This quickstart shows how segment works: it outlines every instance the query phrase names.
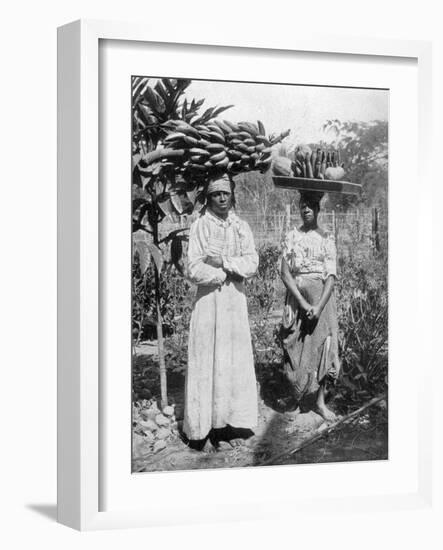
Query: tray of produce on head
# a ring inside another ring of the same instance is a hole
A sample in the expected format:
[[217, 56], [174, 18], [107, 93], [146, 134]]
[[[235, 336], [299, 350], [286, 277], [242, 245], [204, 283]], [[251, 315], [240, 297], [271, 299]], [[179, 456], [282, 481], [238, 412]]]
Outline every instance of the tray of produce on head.
[[312, 178], [289, 177], [285, 176], [273, 176], [274, 185], [279, 188], [288, 189], [296, 189], [300, 191], [336, 192], [346, 194], [358, 195], [361, 191], [361, 184], [343, 181], [327, 180]]
[[343, 181], [345, 174], [344, 164], [340, 162], [340, 151], [318, 149], [314, 150], [307, 146], [300, 146], [291, 151], [283, 145], [272, 160], [272, 174], [274, 183], [276, 187], [287, 189], [295, 189], [303, 191], [333, 192], [357, 195], [361, 192], [361, 184]]

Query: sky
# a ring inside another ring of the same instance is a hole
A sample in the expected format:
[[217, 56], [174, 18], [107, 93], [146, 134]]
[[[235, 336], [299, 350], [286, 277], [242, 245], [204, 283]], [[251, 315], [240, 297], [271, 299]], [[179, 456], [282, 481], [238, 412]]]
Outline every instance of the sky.
[[331, 141], [335, 136], [325, 135], [322, 130], [322, 125], [329, 119], [338, 119], [342, 121], [357, 121], [388, 120], [389, 92], [385, 90], [377, 90], [270, 84], [259, 84], [228, 82], [200, 81], [194, 80], [185, 92], [188, 99], [205, 99], [201, 112], [208, 107], [234, 104], [232, 108], [222, 113], [220, 117], [234, 122], [243, 121], [254, 122], [258, 119], [262, 121], [268, 134], [282, 132], [290, 128], [291, 132], [288, 141], [299, 143], [317, 142], [321, 139]]

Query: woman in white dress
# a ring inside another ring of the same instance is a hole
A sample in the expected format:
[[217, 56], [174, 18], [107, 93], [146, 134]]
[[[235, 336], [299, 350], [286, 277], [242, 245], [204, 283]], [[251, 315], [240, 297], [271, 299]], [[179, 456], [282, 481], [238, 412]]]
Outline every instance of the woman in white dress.
[[191, 317], [185, 390], [185, 405], [183, 431], [194, 447], [209, 450], [218, 445], [217, 430], [230, 429], [232, 436], [230, 441], [233, 446], [243, 441], [235, 435], [254, 429], [257, 423], [257, 391], [246, 299], [243, 280], [254, 275], [258, 266], [258, 259], [250, 227], [232, 211], [232, 188], [228, 176], [210, 181], [207, 191], [207, 205], [202, 215], [191, 225], [188, 252], [188, 275], [190, 280], [197, 285], [197, 292]]

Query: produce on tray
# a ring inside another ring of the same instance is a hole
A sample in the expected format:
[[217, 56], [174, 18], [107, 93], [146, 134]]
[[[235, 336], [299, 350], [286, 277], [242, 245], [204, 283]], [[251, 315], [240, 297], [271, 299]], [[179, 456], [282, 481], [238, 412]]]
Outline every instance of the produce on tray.
[[163, 126], [168, 133], [162, 142], [165, 148], [175, 151], [175, 155], [162, 159], [162, 166], [186, 178], [204, 180], [223, 171], [232, 175], [242, 172], [256, 170], [263, 173], [271, 167], [272, 146], [288, 135], [289, 131], [276, 136], [267, 137], [263, 124], [259, 121], [255, 124], [247, 122], [235, 123], [214, 119], [204, 124], [190, 124], [182, 120], [174, 120], [166, 122]]
[[282, 147], [278, 155], [273, 158], [272, 163], [272, 173], [276, 176], [281, 176], [302, 178], [309, 179], [318, 179], [338, 181], [342, 180], [345, 174], [344, 165], [340, 160], [340, 151], [319, 149], [313, 150], [307, 145], [300, 145], [291, 153], [287, 153], [286, 147]]

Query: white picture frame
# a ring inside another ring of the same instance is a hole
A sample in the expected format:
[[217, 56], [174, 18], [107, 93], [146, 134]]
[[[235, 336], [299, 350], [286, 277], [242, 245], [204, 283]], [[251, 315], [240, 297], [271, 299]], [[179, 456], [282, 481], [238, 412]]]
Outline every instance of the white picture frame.
[[[99, 125], [99, 45], [101, 40], [116, 40], [134, 43], [194, 44], [204, 49], [210, 46], [227, 47], [240, 50], [246, 48], [269, 50], [282, 53], [296, 51], [354, 56], [381, 56], [399, 60], [409, 58], [416, 60], [418, 71], [418, 157], [418, 180], [421, 188], [429, 188], [431, 163], [429, 158], [431, 117], [430, 107], [431, 47], [428, 42], [309, 36], [260, 38], [254, 41], [244, 37], [224, 38], [222, 30], [212, 32], [209, 39], [203, 32], [189, 36], [186, 29], [156, 30], [132, 23], [93, 21], [79, 21], [60, 27], [58, 34], [58, 329], [58, 522], [80, 530], [148, 526], [173, 523], [257, 518], [275, 515], [275, 498], [266, 505], [266, 494], [260, 502], [251, 498], [248, 508], [240, 498], [239, 505], [220, 509], [208, 509], [204, 504], [186, 509], [184, 504], [178, 503], [172, 514], [159, 507], [134, 508], [124, 502], [116, 509], [103, 511], [100, 506], [101, 454], [101, 425], [100, 386], [101, 360], [99, 351], [101, 291], [99, 281], [101, 260], [99, 214], [102, 208], [99, 189], [99, 156], [100, 152]], [[413, 491], [379, 495], [358, 494], [337, 499], [338, 508], [345, 511], [353, 508], [357, 502], [367, 511], [397, 508], [417, 508], [431, 505], [432, 487], [431, 446], [431, 403], [424, 390], [431, 376], [432, 352], [430, 346], [417, 383], [418, 469]], [[324, 497], [317, 496], [302, 501], [304, 509], [318, 509]], [[430, 295], [432, 289], [426, 288], [417, 295], [417, 306]], [[301, 506], [300, 501], [282, 495], [282, 500], [294, 506]], [[419, 252], [426, 261], [432, 251], [425, 247]], [[205, 482], [215, 472], [203, 472]], [[149, 474], [163, 480], [166, 474]], [[235, 471], [237, 481], [245, 471]], [[331, 506], [331, 496], [325, 506]], [[418, 281], [423, 274], [417, 273]]]

